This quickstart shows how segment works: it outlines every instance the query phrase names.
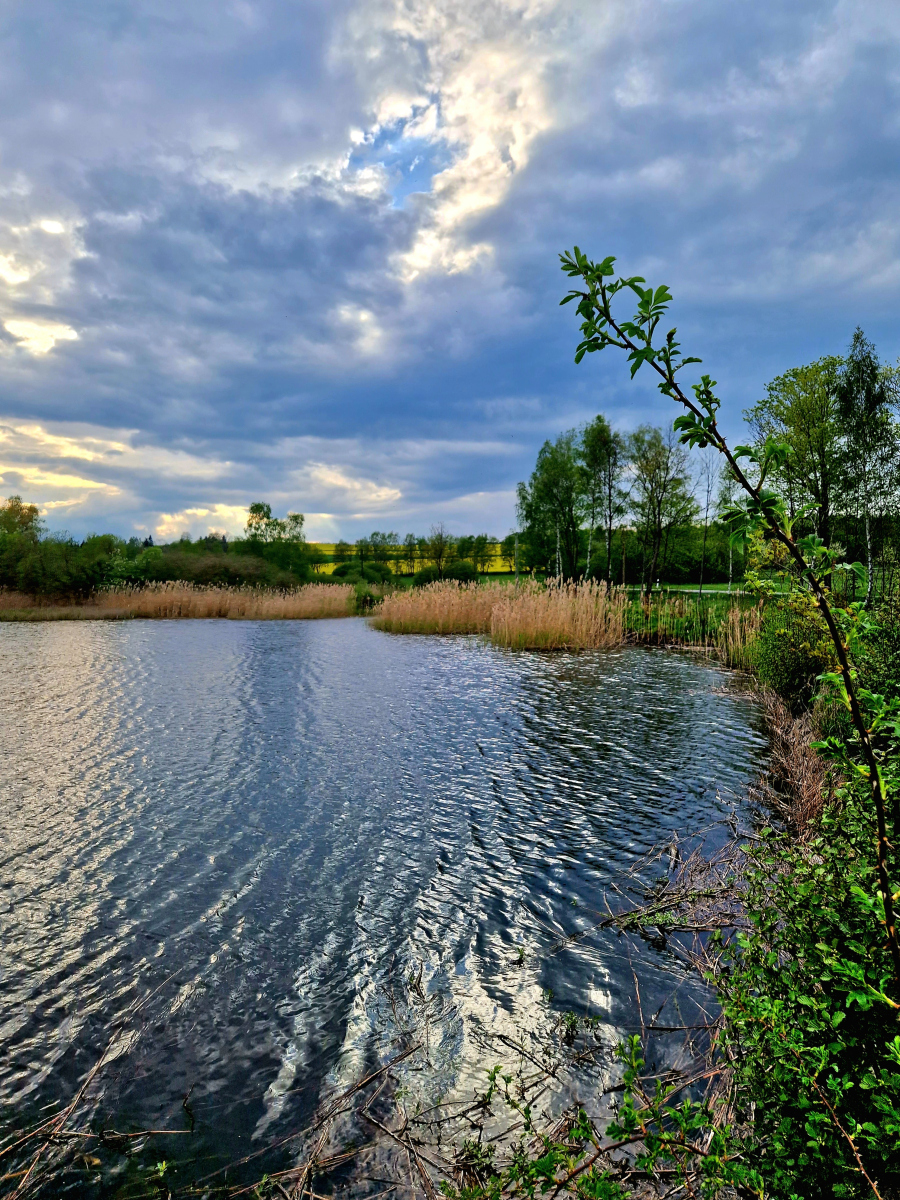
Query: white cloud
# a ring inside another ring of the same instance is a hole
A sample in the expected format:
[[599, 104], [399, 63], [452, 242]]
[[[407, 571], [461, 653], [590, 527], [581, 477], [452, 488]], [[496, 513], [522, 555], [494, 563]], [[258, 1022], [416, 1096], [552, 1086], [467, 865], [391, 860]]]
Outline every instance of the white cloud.
[[192, 537], [202, 536], [210, 533], [224, 533], [231, 536], [237, 536], [242, 534], [246, 525], [247, 513], [247, 505], [229, 505], [216, 503], [209, 506], [189, 507], [173, 513], [161, 513], [157, 515], [153, 530], [158, 539], [165, 541], [175, 539], [188, 532]]
[[66, 324], [24, 319], [5, 319], [4, 325], [8, 332], [14, 336], [29, 353], [40, 356], [49, 353], [59, 341], [78, 340], [78, 333]]
[[311, 463], [299, 473], [301, 480], [305, 476], [308, 481], [307, 488], [311, 483], [317, 497], [331, 497], [340, 503], [334, 506], [345, 511], [349, 508], [355, 511], [347, 515], [363, 515], [367, 512], [389, 510], [401, 499], [402, 493], [397, 487], [378, 484], [369, 479], [352, 476], [340, 467], [318, 463]]

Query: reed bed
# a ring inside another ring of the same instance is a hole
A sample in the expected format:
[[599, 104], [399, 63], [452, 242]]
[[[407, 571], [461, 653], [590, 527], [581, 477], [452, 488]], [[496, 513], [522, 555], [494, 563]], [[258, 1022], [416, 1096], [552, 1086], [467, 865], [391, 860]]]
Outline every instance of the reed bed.
[[629, 640], [647, 644], [678, 645], [715, 649], [729, 665], [745, 667], [749, 665], [749, 647], [758, 629], [759, 615], [756, 609], [742, 608], [740, 601], [731, 596], [714, 594], [705, 599], [697, 599], [681, 594], [675, 595], [655, 594], [648, 599], [644, 597], [632, 601], [627, 609], [626, 622]]
[[136, 587], [118, 587], [105, 590], [92, 597], [90, 607], [96, 609], [98, 617], [108, 610], [126, 611], [130, 616], [139, 618], [190, 619], [218, 618], [264, 620], [293, 619], [311, 619], [348, 616], [354, 613], [354, 590], [352, 585], [309, 584], [292, 591], [246, 587], [202, 586], [181, 582], [163, 582]]
[[490, 635], [495, 644], [518, 649], [589, 649], [612, 648], [625, 642], [625, 617], [627, 602], [624, 593], [616, 589], [609, 593], [604, 585], [591, 580], [574, 583], [528, 584], [517, 589], [501, 587], [491, 615]]
[[309, 584], [292, 591], [247, 587], [206, 586], [171, 581], [137, 586], [121, 586], [98, 591], [81, 603], [42, 602], [26, 595], [10, 592], [0, 593], [0, 621], [112, 620], [141, 618], [172, 619], [207, 619], [216, 618], [265, 620], [345, 617], [355, 614], [355, 591], [352, 585]]
[[26, 594], [14, 591], [0, 590], [0, 613], [12, 611], [21, 611], [35, 607], [36, 603], [34, 598]]
[[760, 628], [762, 614], [760, 607], [741, 608], [735, 605], [727, 610], [719, 623], [716, 633], [716, 647], [719, 657], [726, 665], [750, 672], [754, 664], [754, 643]]
[[498, 584], [483, 585], [473, 582], [443, 581], [410, 590], [386, 595], [373, 614], [371, 622], [376, 628], [389, 632], [412, 634], [470, 634], [490, 632], [492, 612], [501, 592], [509, 590]]
[[706, 598], [660, 595], [630, 600], [623, 588], [608, 590], [604, 584], [591, 581], [567, 583], [526, 581], [519, 585], [437, 582], [420, 589], [388, 595], [374, 610], [372, 622], [376, 628], [395, 633], [488, 635], [495, 644], [517, 649], [573, 649], [610, 648], [628, 641], [646, 644], [702, 647], [714, 652], [728, 665], [744, 669], [752, 668], [752, 646], [759, 629], [760, 613], [757, 607], [744, 607], [734, 596], [717, 594]]
[[498, 645], [521, 649], [580, 649], [610, 647], [624, 642], [625, 595], [617, 591], [608, 596], [604, 585], [590, 582], [543, 585], [529, 580], [517, 587], [500, 584], [484, 584], [444, 581], [385, 597], [371, 619], [375, 627], [389, 632], [429, 634], [486, 634]]

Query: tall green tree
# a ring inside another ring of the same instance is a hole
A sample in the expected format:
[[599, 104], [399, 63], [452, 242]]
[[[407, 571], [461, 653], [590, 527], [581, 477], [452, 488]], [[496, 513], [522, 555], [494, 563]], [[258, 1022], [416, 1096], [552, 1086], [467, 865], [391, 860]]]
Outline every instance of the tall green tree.
[[[263, 502], [254, 502], [249, 506], [247, 522], [245, 531], [248, 541], [266, 545], [279, 542], [299, 544], [305, 541], [303, 530], [305, 519], [302, 513], [289, 513], [282, 519], [273, 517], [271, 506]], [[187, 541], [191, 541], [189, 536], [185, 535]]]
[[416, 536], [409, 532], [404, 538], [403, 542], [404, 562], [405, 568], [410, 575], [415, 572], [418, 547]]
[[789, 454], [773, 470], [770, 479], [785, 497], [791, 518], [806, 504], [814, 505], [812, 519], [816, 533], [829, 547], [833, 539], [835, 513], [841, 508], [844, 451], [842, 430], [837, 399], [837, 388], [844, 361], [839, 356], [826, 356], [808, 365], [792, 369], [767, 384], [765, 397], [744, 413], [759, 446], [763, 446], [768, 438], [789, 448]]
[[0, 502], [0, 533], [23, 535], [33, 540], [37, 540], [43, 532], [43, 526], [37, 505], [24, 503], [20, 495], [12, 495], [6, 501]]
[[445, 571], [453, 559], [455, 552], [454, 540], [442, 522], [431, 527], [427, 544], [428, 548], [428, 557], [437, 570], [439, 577], [443, 578]]
[[871, 603], [874, 584], [872, 518], [882, 510], [896, 480], [898, 432], [891, 411], [897, 397], [896, 373], [880, 364], [873, 345], [857, 326], [846, 360], [836, 379], [836, 407], [845, 441], [844, 480], [848, 496], [853, 496], [864, 523], [867, 571], [866, 605]]
[[662, 564], [673, 529], [689, 525], [696, 513], [696, 503], [691, 493], [688, 454], [673, 433], [645, 425], [638, 428], [629, 438], [629, 454], [633, 481], [631, 505], [644, 554], [643, 587], [648, 596]]
[[497, 541], [488, 534], [483, 533], [475, 536], [473, 540], [472, 559], [476, 572], [486, 575], [493, 559], [493, 548]]
[[586, 513], [586, 502], [578, 436], [574, 430], [561, 435], [554, 441], [546, 441], [539, 452], [535, 468], [528, 482], [518, 485], [518, 514], [526, 532], [534, 564], [562, 578], [575, 578], [578, 573], [581, 525]]
[[588, 520], [588, 544], [585, 574], [590, 575], [591, 571], [594, 531], [598, 517], [602, 517], [605, 534], [606, 564], [604, 577], [609, 585], [611, 578], [612, 536], [615, 519], [624, 512], [626, 493], [620, 485], [627, 461], [625, 438], [611, 429], [604, 415], [600, 414], [582, 430], [580, 445], [581, 462], [584, 474], [584, 487]]
[[394, 556], [399, 543], [399, 538], [396, 532], [385, 532], [373, 531], [369, 539], [373, 559], [376, 563], [385, 564]]

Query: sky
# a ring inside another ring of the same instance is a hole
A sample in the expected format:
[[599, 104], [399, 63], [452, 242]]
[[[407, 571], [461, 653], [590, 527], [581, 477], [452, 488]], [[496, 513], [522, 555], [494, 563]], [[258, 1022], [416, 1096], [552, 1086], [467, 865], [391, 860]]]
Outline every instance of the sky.
[[891, 0], [235, 0], [8, 0], [0, 8], [0, 492], [39, 504], [52, 530], [163, 537], [241, 531], [250, 501], [305, 513], [309, 538], [327, 541], [382, 530], [423, 533], [440, 520], [453, 532], [503, 535], [515, 526], [515, 492], [544, 440], [604, 412], [618, 430], [672, 420], [671, 403], [611, 350], [574, 365], [577, 325], [557, 256], [574, 244], [674, 292], [671, 314], [684, 346], [719, 383], [726, 432], [741, 435], [741, 413], [779, 372], [845, 348], [859, 323], [888, 362], [900, 354], [900, 4]]

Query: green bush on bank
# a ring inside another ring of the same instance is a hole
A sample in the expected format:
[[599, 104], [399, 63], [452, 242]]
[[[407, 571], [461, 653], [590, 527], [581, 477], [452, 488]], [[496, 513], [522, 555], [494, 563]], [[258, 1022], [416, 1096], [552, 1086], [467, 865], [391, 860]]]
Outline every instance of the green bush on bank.
[[861, 1197], [873, 1194], [860, 1169], [860, 1162], [887, 1196], [900, 1186], [900, 1030], [897, 1005], [890, 997], [891, 962], [878, 922], [883, 919], [872, 858], [875, 825], [865, 797], [847, 789], [838, 808], [826, 814], [815, 839], [799, 853], [793, 837], [768, 829], [749, 849], [746, 906], [753, 930], [740, 936], [728, 969], [716, 984], [723, 1011], [725, 1044], [734, 1069], [739, 1121], [747, 1125], [743, 1154], [765, 1183], [765, 1195], [775, 1198]]
[[357, 559], [337, 565], [332, 572], [332, 578], [348, 583], [358, 583], [381, 584], [390, 582], [393, 578], [393, 574], [387, 564], [371, 562], [360, 563]]
[[756, 673], [762, 685], [778, 693], [795, 713], [809, 707], [816, 691], [818, 676], [834, 668], [834, 651], [824, 623], [809, 593], [794, 591], [785, 598], [770, 597], [765, 606], [753, 651], [753, 661]]
[[447, 580], [461, 582], [476, 582], [480, 577], [473, 566], [464, 560], [456, 562], [445, 568], [442, 573], [436, 566], [427, 566], [418, 571], [413, 577], [412, 583], [414, 587], [423, 587], [442, 580]]

